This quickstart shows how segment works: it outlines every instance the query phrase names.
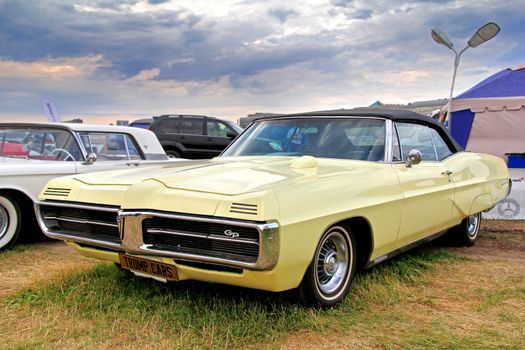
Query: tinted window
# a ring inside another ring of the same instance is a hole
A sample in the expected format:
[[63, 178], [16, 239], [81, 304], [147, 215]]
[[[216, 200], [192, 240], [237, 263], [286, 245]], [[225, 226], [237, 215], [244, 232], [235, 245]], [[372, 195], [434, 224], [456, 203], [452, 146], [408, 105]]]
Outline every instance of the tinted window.
[[450, 149], [446, 143], [436, 130], [429, 128], [436, 150], [437, 156], [440, 161], [444, 159], [453, 154], [453, 153]]
[[170, 119], [163, 119], [165, 120], [160, 120], [157, 125], [157, 129], [165, 132], [174, 133], [178, 133], [179, 131], [179, 127], [177, 121], [178, 120]]
[[422, 161], [436, 161], [436, 154], [429, 129], [425, 126], [416, 124], [402, 123], [397, 123], [397, 126], [403, 155], [403, 159], [407, 159], [408, 152], [412, 149], [418, 149], [422, 154]]
[[142, 159], [137, 147], [133, 140], [129, 135], [112, 133], [82, 133], [81, 138], [83, 145], [88, 153], [95, 153], [97, 156], [97, 160], [138, 160]]
[[352, 159], [375, 161], [383, 161], [385, 146], [385, 121], [376, 119], [328, 118], [320, 118], [310, 117], [308, 118], [298, 118], [267, 120], [254, 123], [224, 154], [224, 156], [267, 155], [289, 155], [293, 156], [310, 155], [318, 157]]
[[217, 137], [222, 137], [226, 138], [228, 133], [230, 130], [225, 124], [217, 121], [207, 121], [207, 134], [208, 136]]
[[179, 120], [178, 121], [179, 129], [179, 133], [183, 134], [198, 135], [203, 135], [203, 120], [187, 119], [181, 119]]

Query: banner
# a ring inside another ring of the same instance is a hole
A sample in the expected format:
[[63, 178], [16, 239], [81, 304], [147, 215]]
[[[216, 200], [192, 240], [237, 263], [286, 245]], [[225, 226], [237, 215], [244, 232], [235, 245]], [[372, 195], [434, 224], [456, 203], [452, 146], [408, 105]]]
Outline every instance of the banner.
[[45, 98], [41, 98], [42, 105], [45, 113], [47, 116], [49, 122], [53, 123], [57, 123], [61, 122], [61, 119], [57, 109], [55, 105], [49, 100]]

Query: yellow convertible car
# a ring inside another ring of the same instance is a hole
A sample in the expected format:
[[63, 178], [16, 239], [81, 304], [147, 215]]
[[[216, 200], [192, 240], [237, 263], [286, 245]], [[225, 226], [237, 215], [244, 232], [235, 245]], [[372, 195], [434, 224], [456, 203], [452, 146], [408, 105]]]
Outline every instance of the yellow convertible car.
[[448, 231], [460, 245], [473, 245], [478, 235], [481, 212], [491, 208], [510, 192], [509, 173], [503, 160], [493, 156], [462, 151], [441, 125], [424, 116], [404, 111], [357, 109], [287, 115], [260, 119], [251, 124], [219, 157], [210, 160], [161, 165], [153, 168], [75, 175], [50, 180], [35, 207], [41, 227], [48, 236], [63, 240], [83, 255], [113, 262], [139, 275], [162, 280], [197, 280], [274, 291], [281, 291], [298, 288], [300, 297], [313, 305], [329, 306], [340, 302], [347, 294], [357, 268], [367, 268]]

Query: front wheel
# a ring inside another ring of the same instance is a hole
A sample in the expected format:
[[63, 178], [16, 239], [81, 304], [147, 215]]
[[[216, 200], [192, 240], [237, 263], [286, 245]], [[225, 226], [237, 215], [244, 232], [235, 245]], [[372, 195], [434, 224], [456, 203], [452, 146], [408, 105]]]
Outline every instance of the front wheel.
[[0, 195], [0, 251], [8, 249], [14, 245], [19, 235], [20, 231], [20, 225], [21, 221], [20, 210], [18, 204], [14, 200], [9, 197], [4, 195]]
[[326, 307], [335, 305], [341, 302], [349, 291], [356, 268], [356, 247], [354, 235], [350, 229], [339, 226], [334, 226], [327, 230], [321, 238], [315, 252], [313, 260], [307, 270], [299, 287], [299, 294], [303, 302], [309, 305]]

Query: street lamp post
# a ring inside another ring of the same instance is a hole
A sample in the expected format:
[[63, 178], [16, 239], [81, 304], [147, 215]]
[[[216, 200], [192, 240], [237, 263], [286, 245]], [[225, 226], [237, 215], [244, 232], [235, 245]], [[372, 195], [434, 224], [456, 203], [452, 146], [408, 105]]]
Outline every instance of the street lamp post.
[[476, 47], [491, 39], [499, 33], [500, 27], [494, 22], [488, 22], [479, 28], [470, 39], [467, 44], [468, 45], [458, 52], [454, 49], [453, 44], [441, 30], [435, 28], [431, 29], [431, 36], [437, 43], [445, 46], [450, 49], [455, 53], [454, 66], [447, 111], [447, 118], [450, 119], [454, 85], [457, 71], [461, 55], [470, 47]]

